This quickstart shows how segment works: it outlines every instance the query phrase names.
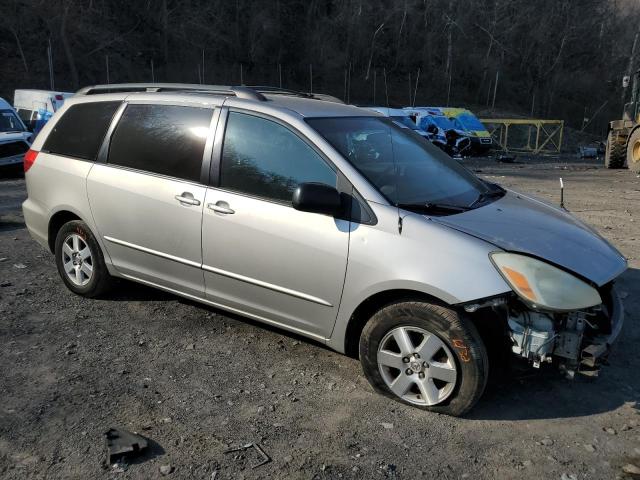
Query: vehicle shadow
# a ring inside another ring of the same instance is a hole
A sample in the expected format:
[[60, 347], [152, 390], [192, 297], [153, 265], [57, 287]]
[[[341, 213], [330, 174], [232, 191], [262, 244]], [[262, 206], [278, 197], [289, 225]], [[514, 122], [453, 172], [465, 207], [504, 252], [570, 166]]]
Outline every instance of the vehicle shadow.
[[[173, 300], [188, 301], [183, 298], [162, 290], [124, 279], [118, 278], [115, 283], [114, 288], [100, 298], [104, 300], [111, 301], [166, 301]], [[199, 303], [198, 306], [204, 306]]]
[[[545, 365], [539, 370], [528, 368], [492, 369], [488, 386], [482, 398], [466, 418], [480, 420], [527, 420], [582, 417], [614, 410], [626, 404], [631, 404], [640, 410], [640, 361], [636, 354], [640, 331], [636, 325], [640, 317], [640, 269], [628, 269], [615, 284], [624, 297], [625, 311], [625, 324], [611, 355], [610, 364], [603, 367], [600, 377], [593, 379], [577, 375], [574, 380], [565, 379], [554, 367]], [[151, 287], [120, 279], [118, 287], [103, 299], [115, 301], [175, 300], [247, 325], [273, 332], [329, 350], [324, 344], [300, 335], [232, 313], [171, 294]], [[360, 367], [354, 361], [354, 368]]]
[[599, 377], [593, 379], [577, 375], [574, 380], [567, 380], [552, 366], [538, 370], [529, 369], [526, 374], [518, 373], [513, 370], [494, 374], [484, 395], [467, 417], [471, 419], [494, 420], [525, 420], [582, 417], [614, 410], [624, 405], [630, 405], [640, 411], [640, 362], [637, 356], [637, 343], [640, 332], [637, 325], [640, 318], [640, 269], [630, 268], [620, 278], [616, 284], [625, 306], [625, 324], [609, 358], [609, 364], [604, 366]]
[[331, 351], [325, 344], [308, 337], [265, 323], [231, 312], [168, 292], [142, 284], [124, 279], [117, 278], [115, 287], [101, 297], [102, 300], [111, 301], [169, 301], [173, 300], [185, 305], [189, 305], [201, 310], [233, 320], [239, 323], [249, 325], [259, 329], [287, 336], [292, 339], [301, 341], [321, 347], [326, 350]]
[[0, 232], [3, 232], [23, 229], [26, 228], [24, 221], [20, 220], [14, 220], [10, 219], [5, 221], [0, 215]]

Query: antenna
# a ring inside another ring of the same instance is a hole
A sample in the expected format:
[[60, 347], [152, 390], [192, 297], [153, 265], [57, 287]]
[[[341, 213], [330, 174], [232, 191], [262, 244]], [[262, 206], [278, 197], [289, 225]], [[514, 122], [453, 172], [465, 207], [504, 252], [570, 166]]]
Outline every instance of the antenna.
[[560, 186], [560, 208], [565, 209], [564, 204], [564, 186], [562, 177], [559, 178]]

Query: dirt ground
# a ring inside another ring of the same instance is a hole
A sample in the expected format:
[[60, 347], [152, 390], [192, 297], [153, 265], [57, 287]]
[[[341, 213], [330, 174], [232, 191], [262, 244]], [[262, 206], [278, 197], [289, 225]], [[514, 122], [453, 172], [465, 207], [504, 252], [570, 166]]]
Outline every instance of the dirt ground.
[[[160, 466], [170, 466], [168, 478], [224, 479], [233, 478], [337, 478], [602, 479], [625, 478], [624, 465], [640, 465], [640, 358], [640, 178], [628, 171], [608, 171], [589, 164], [542, 163], [506, 164], [478, 160], [469, 164], [481, 175], [502, 185], [557, 202], [559, 198], [558, 176], [564, 178], [566, 207], [594, 226], [630, 259], [630, 269], [618, 280], [626, 308], [626, 324], [609, 364], [598, 379], [567, 381], [554, 371], [533, 371], [531, 375], [511, 375], [494, 381], [476, 408], [465, 418], [450, 418], [406, 407], [374, 393], [361, 373], [359, 361], [332, 352], [319, 344], [142, 286], [125, 282], [105, 300], [87, 300], [67, 292], [57, 274], [52, 256], [29, 238], [19, 207], [26, 194], [23, 180], [18, 176], [0, 179], [0, 478], [144, 479], [161, 477]], [[139, 432], [152, 440], [151, 452], [121, 472], [104, 466], [104, 432], [114, 425]], [[273, 461], [254, 469], [260, 458], [253, 452], [223, 454], [227, 448], [258, 442]]]

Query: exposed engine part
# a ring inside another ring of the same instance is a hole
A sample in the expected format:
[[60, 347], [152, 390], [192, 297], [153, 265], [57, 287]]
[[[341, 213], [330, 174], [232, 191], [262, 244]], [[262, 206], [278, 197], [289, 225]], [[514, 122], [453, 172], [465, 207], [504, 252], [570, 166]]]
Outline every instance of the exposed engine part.
[[550, 362], [556, 336], [553, 319], [549, 315], [532, 311], [524, 311], [522, 312], [512, 312], [508, 318], [509, 334], [513, 343], [512, 347], [512, 351], [516, 354], [533, 361], [534, 367], [538, 368], [541, 362]]
[[587, 319], [587, 313], [582, 311], [567, 314], [565, 322], [564, 329], [558, 333], [556, 341], [556, 348], [553, 354], [575, 361], [580, 358], [581, 345], [585, 327], [588, 323]]
[[464, 306], [464, 310], [467, 312], [472, 313], [482, 308], [489, 307], [498, 307], [506, 304], [508, 300], [506, 297], [502, 296], [503, 297], [496, 297], [488, 299], [475, 303], [471, 303]]
[[608, 352], [606, 331], [603, 331], [603, 320], [610, 316], [605, 306], [597, 306], [584, 311], [577, 311], [560, 314], [545, 313], [524, 309], [510, 309], [508, 317], [509, 336], [512, 342], [512, 352], [531, 361], [535, 368], [539, 368], [542, 362], [552, 362], [553, 357], [557, 359], [561, 371], [569, 378], [574, 378], [576, 372], [590, 376], [597, 376], [600, 365]]

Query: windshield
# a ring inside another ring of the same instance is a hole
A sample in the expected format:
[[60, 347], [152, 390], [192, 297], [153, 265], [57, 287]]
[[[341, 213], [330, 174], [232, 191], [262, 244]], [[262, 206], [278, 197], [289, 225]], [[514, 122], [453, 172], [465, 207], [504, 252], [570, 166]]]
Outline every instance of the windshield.
[[474, 116], [468, 113], [464, 113], [457, 117], [459, 122], [464, 128], [465, 130], [470, 131], [485, 131], [486, 129], [482, 123]]
[[25, 131], [23, 125], [13, 111], [6, 109], [4, 110], [0, 110], [0, 132], [20, 132]]
[[391, 116], [390, 118], [405, 127], [414, 130], [420, 130], [420, 129], [412, 119], [408, 116]]
[[379, 117], [339, 117], [337, 118], [309, 118], [305, 120], [330, 143], [356, 168], [394, 205], [423, 204], [431, 204], [440, 203], [465, 207], [477, 200], [479, 196], [489, 190], [488, 186], [459, 163], [409, 129], [397, 126], [391, 119]]

